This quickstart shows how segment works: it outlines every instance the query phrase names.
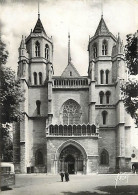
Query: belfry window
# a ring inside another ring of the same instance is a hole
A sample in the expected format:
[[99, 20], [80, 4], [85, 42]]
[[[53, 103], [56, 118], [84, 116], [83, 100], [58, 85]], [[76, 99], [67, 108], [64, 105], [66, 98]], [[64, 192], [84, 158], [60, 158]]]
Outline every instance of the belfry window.
[[35, 158], [35, 164], [38, 165], [43, 165], [44, 161], [43, 163], [43, 156], [42, 152], [38, 150], [36, 153]]
[[42, 74], [43, 73], [39, 72], [39, 84], [42, 85]]
[[104, 126], [107, 122], [107, 111], [103, 111], [102, 113], [103, 121]]
[[45, 46], [45, 57], [48, 61], [49, 59], [49, 47], [47, 43]]
[[100, 72], [100, 78], [101, 84], [103, 84], [104, 78], [104, 71], [102, 69]]
[[110, 91], [107, 91], [106, 94], [106, 103], [109, 104], [110, 95]]
[[104, 92], [102, 90], [99, 94], [100, 98], [100, 104], [103, 104]]
[[106, 73], [106, 84], [108, 84], [109, 80], [109, 70], [106, 70], [105, 75]]
[[78, 124], [80, 123], [81, 111], [80, 105], [75, 101], [71, 99], [69, 100], [67, 100], [63, 105], [63, 124], [65, 125], [74, 124]]
[[104, 149], [101, 153], [100, 158], [100, 164], [103, 165], [108, 165], [109, 163], [109, 155], [107, 151], [105, 150]]
[[38, 73], [34, 72], [34, 85], [37, 85], [37, 74]]
[[93, 48], [93, 57], [96, 58], [97, 56], [97, 45], [98, 44], [94, 43]]
[[40, 57], [40, 43], [37, 41], [35, 44], [35, 55], [36, 57]]
[[41, 101], [37, 100], [36, 102], [37, 110], [37, 115], [40, 115], [40, 109]]
[[107, 47], [107, 41], [105, 39], [102, 44], [102, 55], [107, 55], [107, 49], [108, 45]]

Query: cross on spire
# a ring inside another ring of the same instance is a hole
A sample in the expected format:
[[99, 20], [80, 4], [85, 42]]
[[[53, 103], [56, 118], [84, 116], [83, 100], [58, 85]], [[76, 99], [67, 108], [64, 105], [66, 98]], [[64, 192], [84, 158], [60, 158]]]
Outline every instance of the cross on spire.
[[71, 61], [71, 57], [70, 48], [70, 33], [68, 33], [68, 65]]
[[103, 18], [103, 4], [101, 0], [101, 18]]
[[38, 1], [38, 18], [40, 18], [40, 11], [39, 4], [39, 0]]

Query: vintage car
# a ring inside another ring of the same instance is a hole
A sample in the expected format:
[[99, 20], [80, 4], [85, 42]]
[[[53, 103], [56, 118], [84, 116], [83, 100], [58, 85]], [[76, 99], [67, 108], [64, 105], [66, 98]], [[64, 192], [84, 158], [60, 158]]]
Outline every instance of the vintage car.
[[1, 162], [0, 167], [0, 174], [1, 180], [0, 184], [1, 190], [3, 187], [7, 187], [15, 184], [15, 178], [14, 167], [13, 163], [5, 162]]

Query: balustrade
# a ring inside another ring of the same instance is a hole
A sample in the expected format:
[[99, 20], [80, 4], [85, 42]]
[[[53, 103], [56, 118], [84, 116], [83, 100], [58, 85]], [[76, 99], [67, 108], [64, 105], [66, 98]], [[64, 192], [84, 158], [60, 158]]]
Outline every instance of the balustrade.
[[95, 125], [91, 125], [87, 124], [89, 125], [50, 125], [48, 129], [48, 135], [53, 136], [98, 136], [98, 132]]
[[86, 79], [54, 79], [53, 84], [55, 88], [68, 87], [80, 87], [78, 86], [84, 87], [88, 86], [88, 80]]

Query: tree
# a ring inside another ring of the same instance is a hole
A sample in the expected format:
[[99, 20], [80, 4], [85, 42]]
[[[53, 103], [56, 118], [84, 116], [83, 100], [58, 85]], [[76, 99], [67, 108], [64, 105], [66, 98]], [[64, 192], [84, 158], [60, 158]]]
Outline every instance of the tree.
[[126, 82], [122, 89], [125, 93], [124, 104], [125, 102], [126, 109], [129, 114], [135, 119], [136, 124], [138, 124], [138, 78], [137, 80], [138, 72], [138, 37], [137, 33], [133, 34], [133, 35], [131, 34], [127, 35], [127, 43], [125, 47], [125, 54], [127, 66], [129, 71], [129, 75], [128, 82]]
[[21, 114], [17, 108], [19, 107], [19, 103], [23, 100], [22, 97], [22, 91], [20, 85], [20, 81], [16, 79], [15, 73], [11, 68], [7, 67], [6, 66], [7, 59], [8, 57], [8, 53], [6, 49], [6, 44], [1, 40], [1, 36], [0, 39], [0, 95], [1, 93], [0, 98], [0, 130], [1, 128], [0, 135], [0, 139], [1, 137], [0, 143], [1, 143], [0, 147], [2, 160], [7, 161], [11, 161], [12, 159], [12, 143], [9, 130], [10, 130], [9, 122], [10, 123], [11, 123], [18, 120], [20, 118]]

